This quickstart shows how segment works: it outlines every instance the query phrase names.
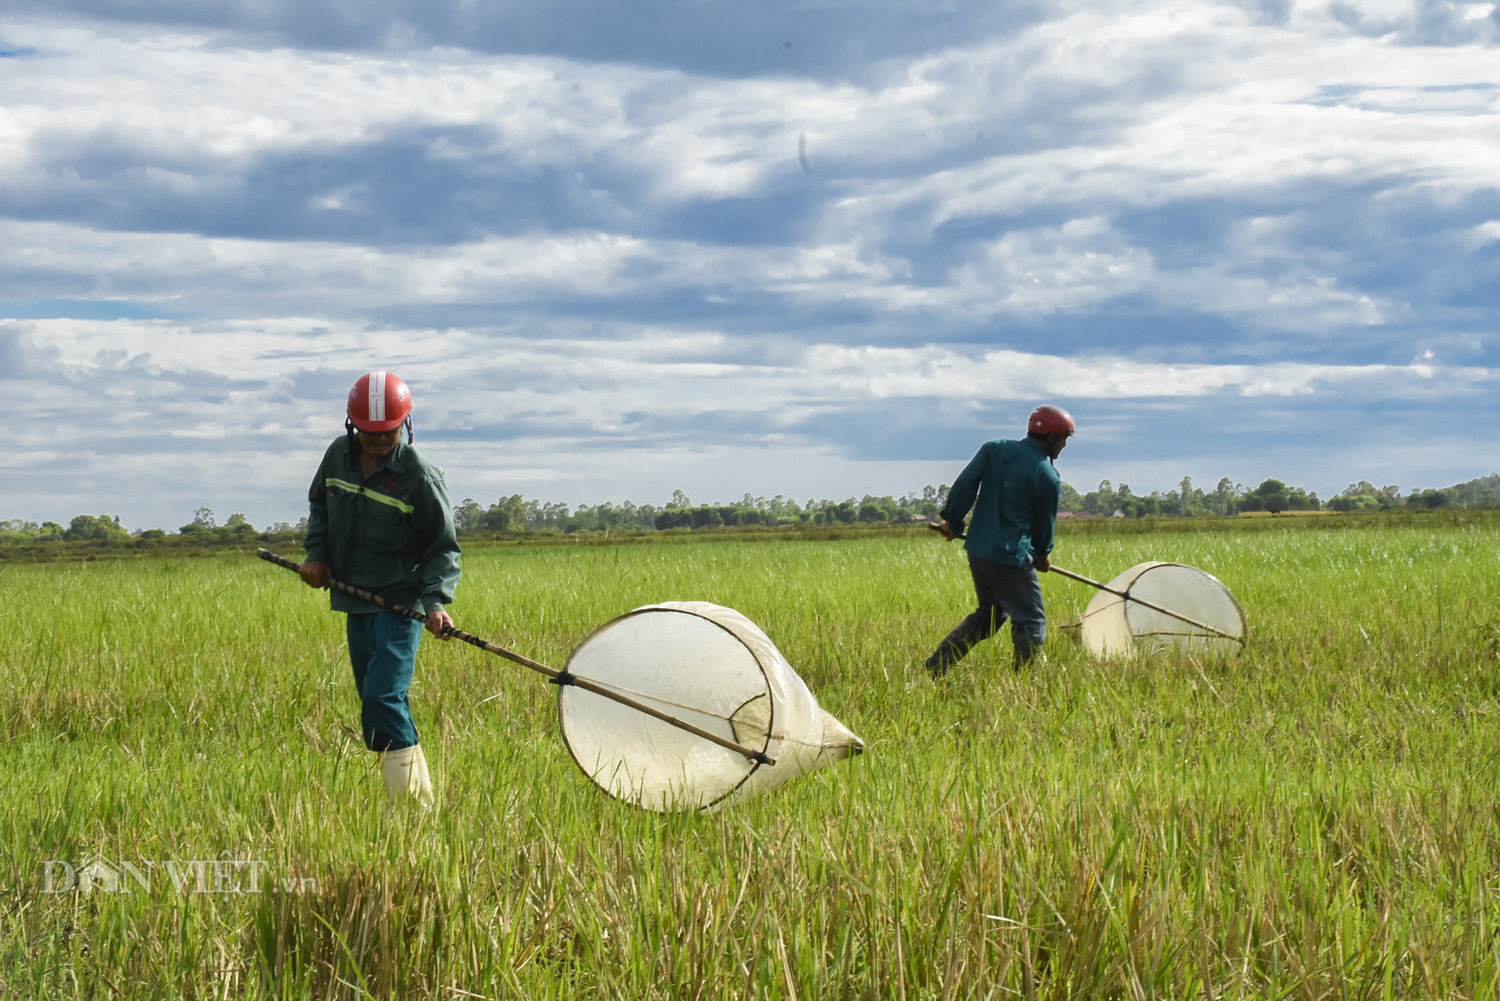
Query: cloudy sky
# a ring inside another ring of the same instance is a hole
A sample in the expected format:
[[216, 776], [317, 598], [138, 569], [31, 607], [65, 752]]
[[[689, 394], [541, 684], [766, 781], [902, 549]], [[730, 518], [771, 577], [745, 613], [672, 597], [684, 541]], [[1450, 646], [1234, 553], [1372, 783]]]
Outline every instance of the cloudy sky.
[[1500, 472], [1500, 9], [1445, 0], [640, 0], [222, 0], [5, 0], [0, 27], [0, 386], [9, 414], [0, 518], [63, 521], [78, 513], [117, 513], [128, 528], [177, 528], [203, 505], [262, 525], [298, 519], [320, 451], [341, 431], [345, 392], [360, 372], [385, 367], [412, 385], [418, 445], [445, 467], [454, 499], [664, 503], [677, 488], [699, 503], [780, 494], [797, 500], [905, 493], [950, 480], [984, 438], [1015, 435], [1040, 401], [1070, 408], [1081, 432], [1058, 466], [1084, 492], [1106, 478], [1139, 492], [1279, 478], [1330, 497], [1361, 478], [1411, 491]]

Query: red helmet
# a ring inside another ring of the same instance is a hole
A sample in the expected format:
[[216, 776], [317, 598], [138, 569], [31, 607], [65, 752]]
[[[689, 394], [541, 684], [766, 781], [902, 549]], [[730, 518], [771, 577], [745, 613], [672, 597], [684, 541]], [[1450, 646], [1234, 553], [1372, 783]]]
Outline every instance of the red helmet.
[[357, 430], [373, 433], [384, 433], [397, 429], [406, 421], [412, 406], [409, 389], [400, 377], [386, 371], [374, 371], [361, 376], [350, 390], [347, 405], [347, 416]]
[[1071, 437], [1075, 430], [1075, 422], [1067, 411], [1059, 407], [1048, 405], [1041, 405], [1033, 411], [1028, 421], [1028, 432], [1042, 434], [1060, 434]]

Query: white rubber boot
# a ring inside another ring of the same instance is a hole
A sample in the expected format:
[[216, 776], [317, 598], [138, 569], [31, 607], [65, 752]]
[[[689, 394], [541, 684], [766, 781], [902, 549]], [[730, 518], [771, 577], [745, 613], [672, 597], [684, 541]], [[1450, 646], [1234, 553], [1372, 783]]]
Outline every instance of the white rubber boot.
[[412, 762], [410, 790], [425, 809], [431, 809], [434, 804], [434, 794], [430, 775], [424, 752], [419, 744], [413, 747], [414, 754]]
[[430, 776], [424, 753], [419, 744], [407, 748], [385, 752], [382, 756], [383, 778], [389, 803], [398, 804], [409, 796], [413, 797], [425, 808], [430, 808], [434, 800]]

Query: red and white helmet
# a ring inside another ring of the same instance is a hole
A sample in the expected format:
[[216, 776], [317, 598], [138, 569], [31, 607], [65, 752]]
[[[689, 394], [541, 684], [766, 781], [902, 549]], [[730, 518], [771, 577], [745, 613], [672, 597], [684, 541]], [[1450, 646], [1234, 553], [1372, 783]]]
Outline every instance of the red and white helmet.
[[1041, 405], [1033, 411], [1028, 421], [1028, 432], [1042, 434], [1060, 434], [1071, 437], [1075, 430], [1075, 422], [1069, 413], [1062, 408], [1050, 405]]
[[408, 418], [412, 405], [409, 389], [400, 377], [385, 371], [374, 371], [361, 376], [350, 390], [347, 405], [347, 416], [356, 429], [371, 433], [385, 433], [399, 428]]

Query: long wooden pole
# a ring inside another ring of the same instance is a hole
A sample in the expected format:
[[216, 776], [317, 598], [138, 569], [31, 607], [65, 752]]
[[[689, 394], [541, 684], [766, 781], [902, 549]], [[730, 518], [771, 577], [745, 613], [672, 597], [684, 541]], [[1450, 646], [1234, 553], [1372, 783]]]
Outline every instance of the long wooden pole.
[[[574, 686], [630, 708], [739, 754], [760, 764], [774, 765], [775, 761], [761, 750], [753, 749], [675, 717], [586, 678], [553, 668], [502, 647], [455, 627], [450, 627], [445, 634], [544, 675], [554, 684]], [[425, 623], [427, 617], [415, 610], [387, 600], [365, 589], [339, 581], [325, 575], [324, 582], [327, 588], [345, 593], [412, 620]], [[301, 565], [263, 548], [255, 550], [261, 559], [293, 571], [300, 571]]]
[[[1088, 585], [1172, 617], [1212, 634], [1244, 644], [1244, 637], [1232, 634], [1188, 616], [1141, 598], [1126, 591], [1122, 591], [1082, 575], [1051, 564], [1048, 571]], [[929, 522], [928, 527], [935, 531], [943, 532], [943, 525]], [[950, 534], [946, 538], [965, 539], [966, 534]]]
[[1210, 633], [1242, 643], [1244, 642], [1243, 636], [1237, 636], [1173, 610], [1141, 598], [1126, 591], [1122, 591], [1051, 563], [1049, 571], [1088, 585], [1172, 617]]

